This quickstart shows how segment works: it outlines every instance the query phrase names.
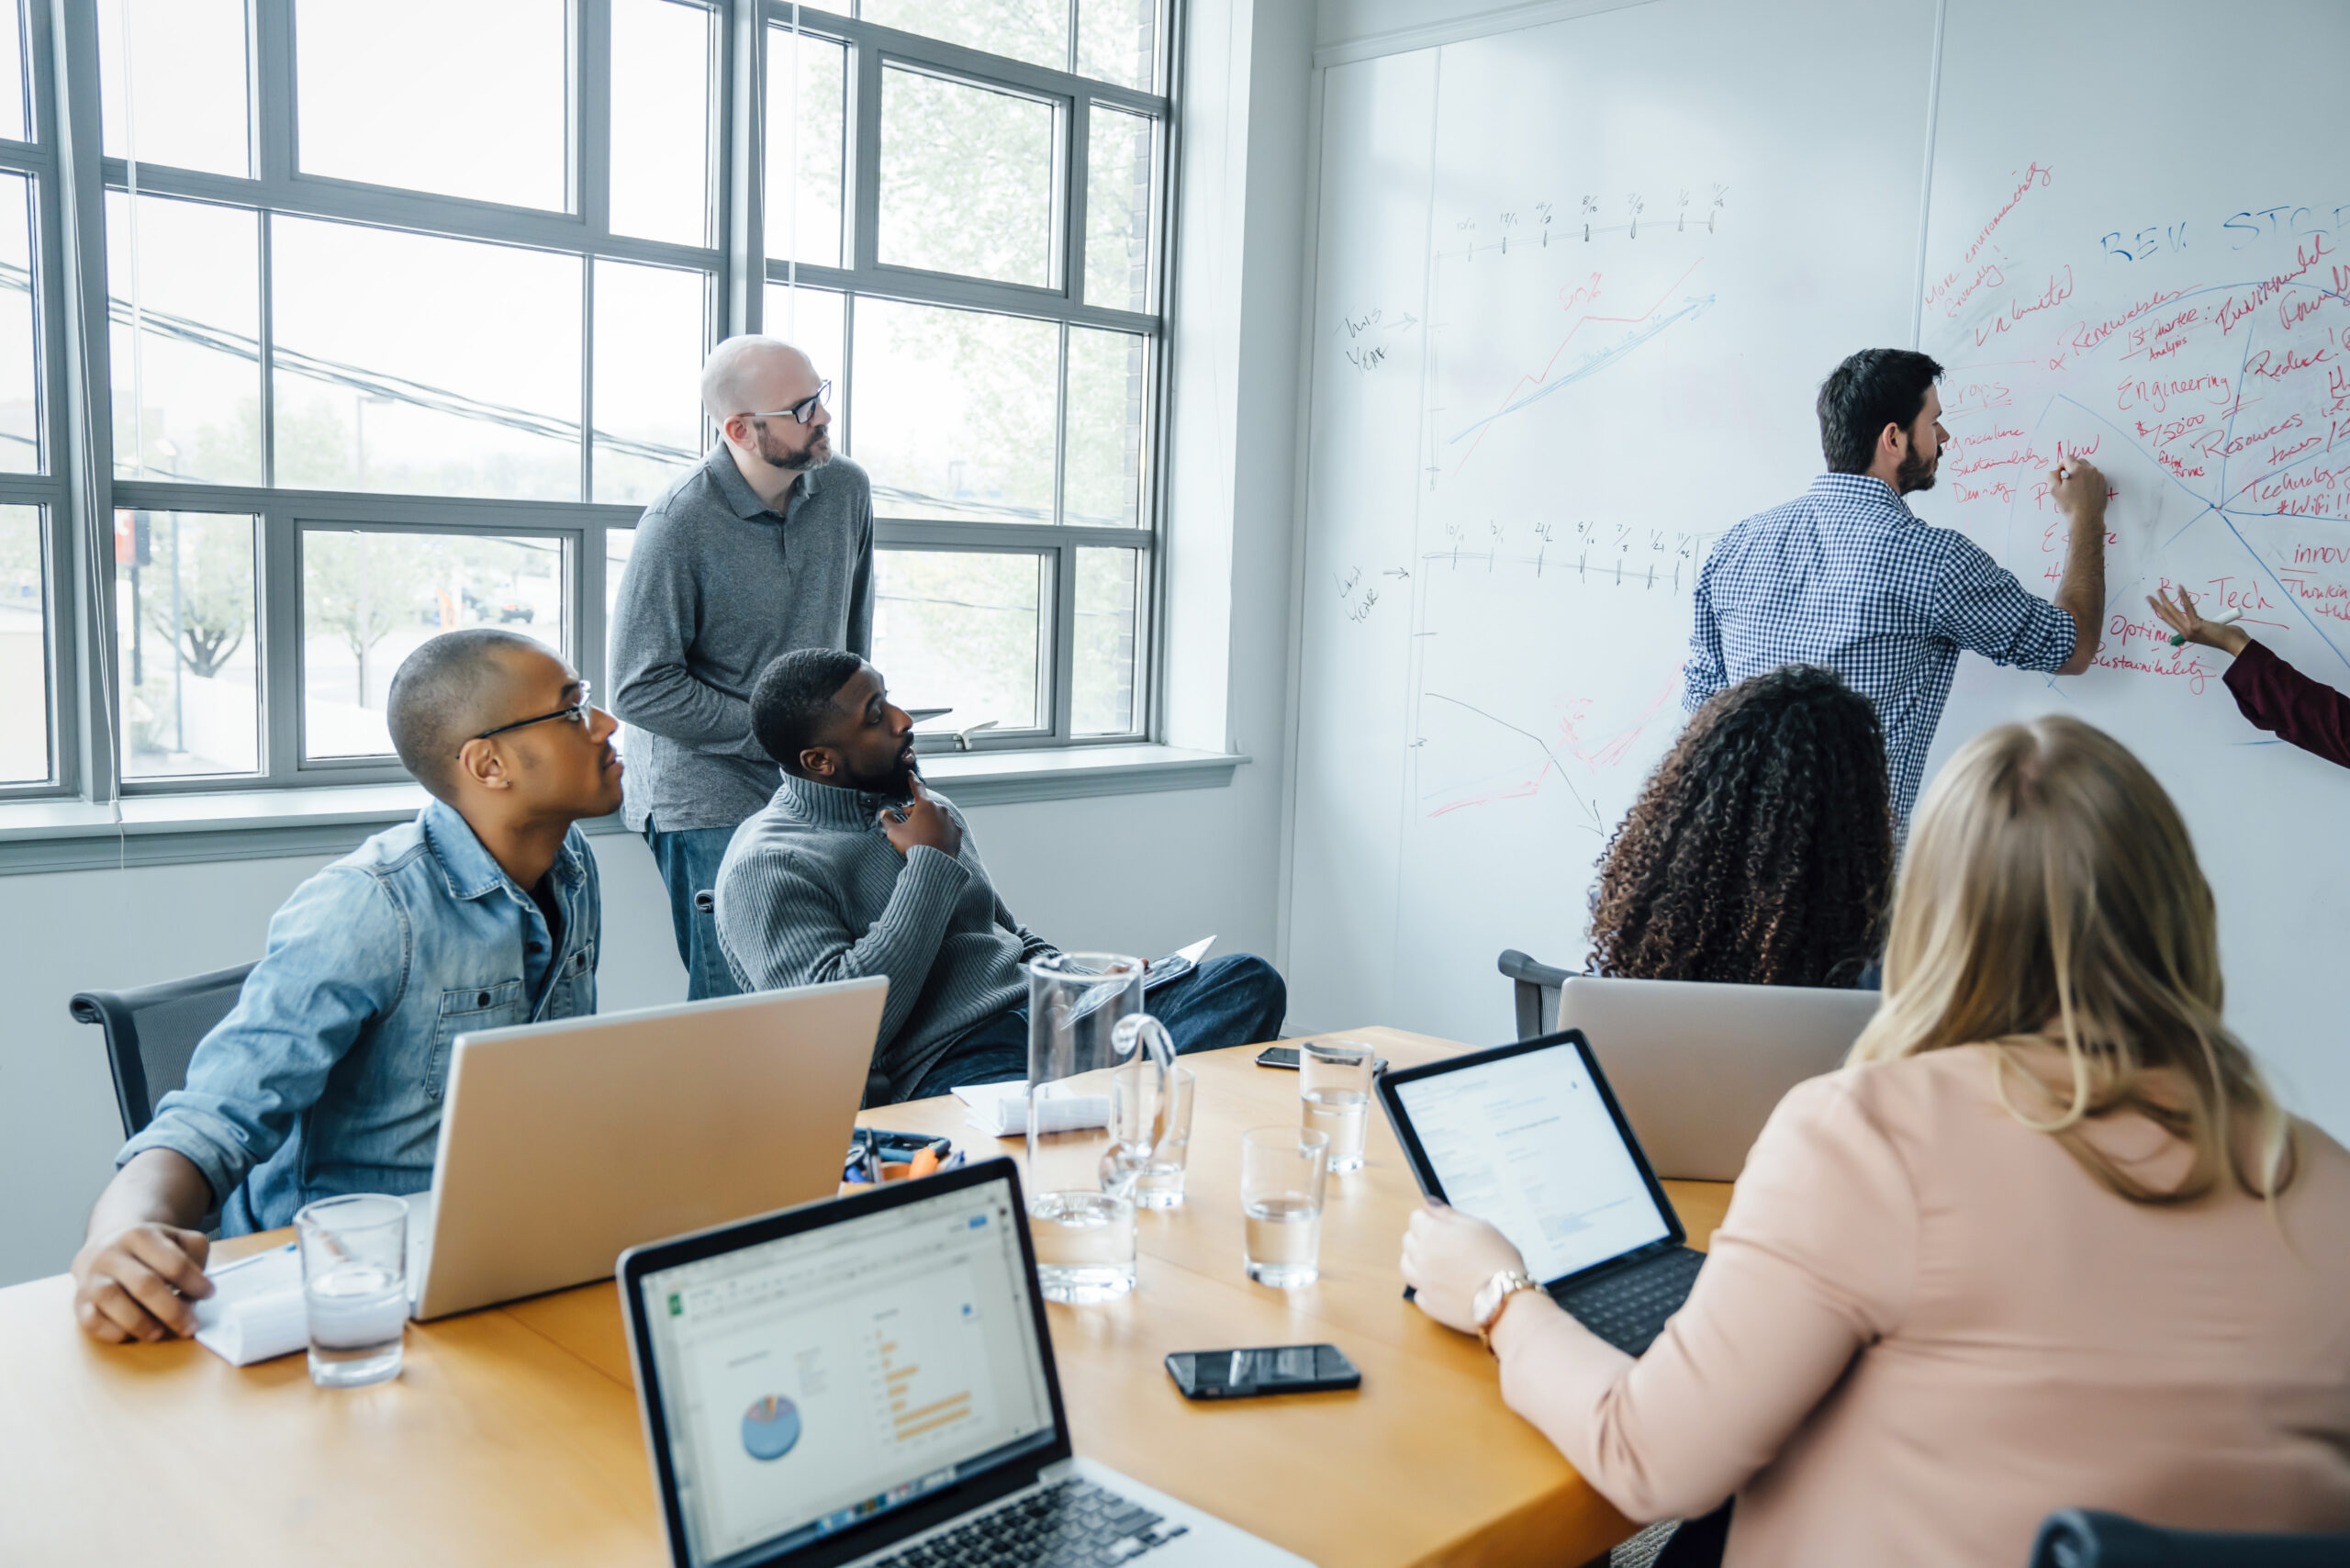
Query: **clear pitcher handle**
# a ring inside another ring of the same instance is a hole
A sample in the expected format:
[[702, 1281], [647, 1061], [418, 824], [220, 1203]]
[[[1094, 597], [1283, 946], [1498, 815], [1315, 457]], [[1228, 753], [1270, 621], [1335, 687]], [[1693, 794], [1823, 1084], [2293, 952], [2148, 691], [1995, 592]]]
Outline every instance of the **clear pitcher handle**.
[[1124, 1060], [1146, 1054], [1155, 1069], [1152, 1121], [1136, 1142], [1124, 1141], [1125, 1127], [1113, 1128], [1113, 1142], [1102, 1159], [1102, 1190], [1114, 1195], [1126, 1195], [1154, 1150], [1164, 1140], [1173, 1111], [1172, 1076], [1175, 1052], [1170, 1035], [1158, 1020], [1146, 1013], [1124, 1016], [1113, 1028], [1111, 1044], [1115, 1056]]

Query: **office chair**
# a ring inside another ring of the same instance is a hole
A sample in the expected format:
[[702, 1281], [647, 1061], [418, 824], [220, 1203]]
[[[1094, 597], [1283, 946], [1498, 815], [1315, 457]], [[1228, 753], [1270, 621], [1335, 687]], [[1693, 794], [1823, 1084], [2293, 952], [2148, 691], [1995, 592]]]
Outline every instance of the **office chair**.
[[1571, 971], [1543, 965], [1521, 951], [1512, 949], [1502, 952], [1497, 962], [1500, 972], [1514, 980], [1517, 1037], [1521, 1040], [1535, 1038], [1552, 1032], [1559, 1012], [1561, 989]]
[[2033, 1546], [2029, 1568], [2311, 1568], [2350, 1562], [2350, 1534], [2300, 1535], [2175, 1530], [2146, 1525], [2113, 1513], [2067, 1508], [2044, 1519]]
[[234, 1007], [252, 963], [149, 986], [116, 991], [92, 991], [74, 995], [68, 1005], [73, 1019], [103, 1027], [126, 1137], [136, 1135], [152, 1119], [154, 1102], [185, 1083], [188, 1063], [198, 1043]]

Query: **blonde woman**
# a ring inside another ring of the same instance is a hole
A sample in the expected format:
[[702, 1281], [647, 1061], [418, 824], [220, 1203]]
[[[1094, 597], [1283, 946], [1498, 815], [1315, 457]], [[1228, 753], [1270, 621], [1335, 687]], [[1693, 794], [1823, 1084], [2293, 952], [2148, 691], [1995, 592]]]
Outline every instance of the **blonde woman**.
[[[2350, 1154], [2324, 1133], [2282, 1113], [2223, 1020], [2213, 901], [2172, 802], [2135, 758], [2101, 731], [2057, 717], [1988, 732], [1956, 755], [1926, 795], [1895, 900], [1882, 1009], [1843, 1070], [1793, 1090], [1755, 1144], [1691, 1299], [1638, 1362], [1605, 1344], [1536, 1290], [1511, 1290], [1487, 1320], [1505, 1399], [1632, 1519], [1701, 1515], [1730, 1497], [1728, 1564], [2023, 1564], [2039, 1519], [2062, 1506], [2101, 1507], [2175, 1527], [2309, 1531], [2350, 1527]], [[1432, 1317], [1466, 1331], [1480, 1288], [1523, 1263], [1497, 1231], [1452, 1210], [1416, 1213], [1404, 1238], [1402, 1271]]]

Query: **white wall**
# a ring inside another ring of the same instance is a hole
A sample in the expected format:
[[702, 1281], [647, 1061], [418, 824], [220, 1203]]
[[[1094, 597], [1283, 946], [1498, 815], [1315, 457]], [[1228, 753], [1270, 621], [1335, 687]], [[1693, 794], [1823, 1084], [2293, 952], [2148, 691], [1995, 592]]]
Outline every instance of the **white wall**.
[[[1167, 660], [1170, 742], [1251, 754], [1228, 788], [980, 808], [968, 813], [990, 872], [1017, 916], [1058, 944], [1155, 954], [1214, 931], [1220, 952], [1253, 951], [1274, 958], [1289, 651], [1299, 311], [1304, 274], [1306, 112], [1313, 13], [1301, 0], [1193, 0], [1176, 280]], [[8, 1001], [0, 1062], [0, 1285], [64, 1269], [121, 1137], [100, 1034], [68, 1018], [65, 1002], [77, 990], [140, 985], [244, 961], [257, 955], [274, 909], [326, 859], [310, 857], [0, 878], [0, 995]], [[596, 839], [606, 902], [599, 1001], [608, 1010], [679, 1000], [684, 989], [663, 890], [647, 849], [634, 837]]]

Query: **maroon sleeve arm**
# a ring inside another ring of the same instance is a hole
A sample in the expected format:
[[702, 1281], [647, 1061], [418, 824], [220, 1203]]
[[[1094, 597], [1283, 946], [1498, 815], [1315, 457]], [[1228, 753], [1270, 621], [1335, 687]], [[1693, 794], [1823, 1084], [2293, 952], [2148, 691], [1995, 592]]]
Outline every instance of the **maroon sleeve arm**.
[[2252, 641], [2222, 678], [2245, 717], [2257, 727], [2340, 766], [2350, 767], [2350, 698], [2305, 676], [2257, 641]]

